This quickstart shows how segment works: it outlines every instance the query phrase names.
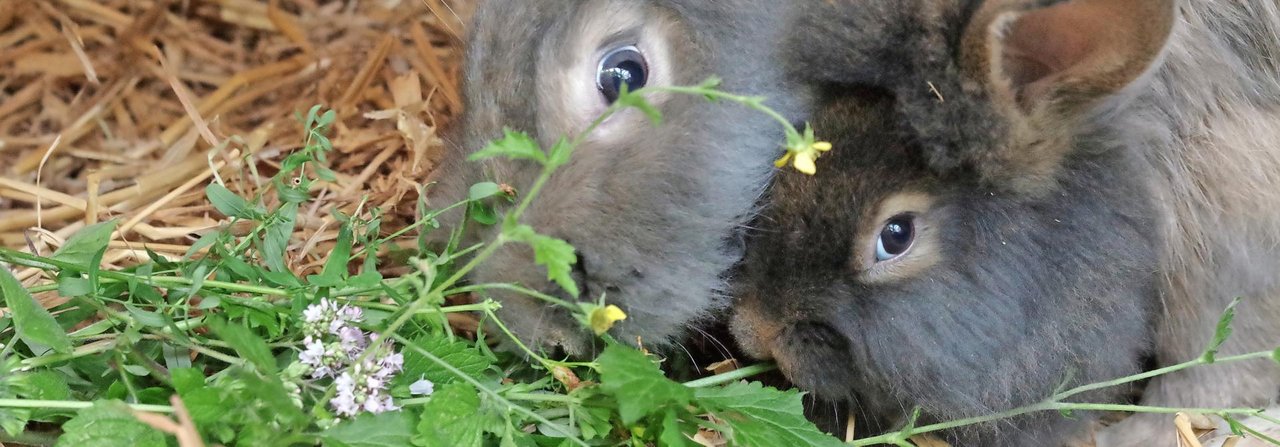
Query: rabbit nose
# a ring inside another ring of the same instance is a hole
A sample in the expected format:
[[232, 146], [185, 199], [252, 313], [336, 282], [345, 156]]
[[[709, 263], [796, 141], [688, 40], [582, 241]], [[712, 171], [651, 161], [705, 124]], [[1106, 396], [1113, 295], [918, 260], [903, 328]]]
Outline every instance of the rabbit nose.
[[848, 348], [848, 341], [833, 327], [825, 323], [812, 321], [802, 321], [792, 325], [787, 342], [811, 349], [823, 349], [836, 352], [842, 352]]

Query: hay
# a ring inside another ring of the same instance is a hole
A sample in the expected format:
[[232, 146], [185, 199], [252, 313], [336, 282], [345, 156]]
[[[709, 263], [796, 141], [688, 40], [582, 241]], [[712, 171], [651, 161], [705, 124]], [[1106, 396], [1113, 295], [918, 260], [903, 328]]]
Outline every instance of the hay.
[[[319, 103], [336, 110], [338, 119], [331, 136], [336, 150], [329, 157], [339, 180], [319, 184], [318, 201], [302, 216], [291, 246], [292, 268], [300, 275], [315, 272], [336, 240], [336, 224], [326, 210], [334, 207], [351, 214], [363, 200], [384, 210], [386, 227], [392, 230], [412, 222], [420, 183], [437, 163], [443, 145], [435, 133], [457, 115], [462, 105], [457, 72], [462, 32], [470, 0], [369, 0], [365, 1], [263, 0], [0, 0], [0, 245], [48, 255], [78, 228], [112, 218], [122, 223], [105, 261], [122, 266], [145, 259], [145, 248], [170, 256], [182, 254], [200, 235], [228, 222], [205, 201], [203, 189], [216, 176], [241, 195], [258, 194], [282, 157], [302, 145], [303, 131], [294, 116]], [[39, 272], [27, 271], [20, 277], [33, 281]]]

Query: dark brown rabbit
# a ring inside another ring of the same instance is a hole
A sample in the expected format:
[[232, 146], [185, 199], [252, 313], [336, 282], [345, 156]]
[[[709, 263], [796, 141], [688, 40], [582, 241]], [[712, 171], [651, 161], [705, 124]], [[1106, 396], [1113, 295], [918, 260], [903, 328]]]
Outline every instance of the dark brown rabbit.
[[[1064, 2], [1036, 1], [839, 0], [819, 3], [798, 20], [811, 32], [793, 37], [796, 61], [816, 61], [795, 75], [829, 87], [833, 104], [822, 111], [815, 127], [836, 141], [836, 150], [821, 160], [816, 178], [783, 172], [772, 188], [745, 263], [733, 327], [744, 348], [762, 358], [774, 358], [796, 383], [830, 399], [853, 401], [855, 413], [889, 430], [917, 405], [929, 420], [979, 415], [1040, 401], [1063, 384], [1081, 384], [1133, 373], [1145, 362], [1162, 367], [1196, 358], [1209, 343], [1221, 312], [1234, 297], [1244, 297], [1226, 355], [1280, 346], [1280, 73], [1280, 4], [1270, 1], [1081, 0]], [[1280, 394], [1280, 369], [1268, 360], [1192, 369], [1150, 381], [1138, 404], [1199, 407], [1264, 407]], [[1054, 445], [1081, 434], [1086, 420], [1043, 414], [947, 434], [958, 445]], [[1169, 416], [1134, 416], [1097, 434], [1098, 446], [1176, 446]], [[1115, 402], [1123, 396], [1103, 392], [1083, 399]]]
[[[640, 111], [629, 109], [609, 119], [578, 148], [572, 161], [556, 173], [525, 214], [525, 221], [541, 233], [568, 240], [577, 250], [576, 278], [584, 299], [596, 300], [602, 295], [625, 310], [629, 318], [614, 329], [616, 338], [657, 348], [686, 332], [687, 326], [725, 307], [722, 274], [742, 256], [739, 229], [750, 216], [784, 142], [782, 126], [761, 113], [734, 104], [711, 103], [697, 96], [660, 94], [649, 97], [665, 119], [655, 128]], [[488, 180], [528, 189], [540, 168], [531, 162], [492, 161], [471, 164], [464, 158], [501, 134], [504, 127], [526, 132], [548, 149], [562, 137], [581, 133], [616, 97], [623, 83], [631, 88], [697, 84], [715, 75], [723, 80], [721, 90], [768, 97], [767, 104], [799, 120], [804, 94], [786, 79], [777, 50], [784, 36], [786, 2], [751, 0], [705, 1], [669, 0], [489, 0], [479, 5], [473, 21], [465, 67], [466, 110], [430, 199], [441, 205], [464, 198], [471, 183]], [[498, 293], [504, 321], [526, 341], [561, 346], [571, 353], [589, 352], [591, 337], [565, 311], [517, 294]], [[510, 244], [471, 276], [475, 282], [518, 283], [546, 293], [561, 294], [526, 246]], [[472, 240], [490, 240], [497, 228], [474, 228]]]

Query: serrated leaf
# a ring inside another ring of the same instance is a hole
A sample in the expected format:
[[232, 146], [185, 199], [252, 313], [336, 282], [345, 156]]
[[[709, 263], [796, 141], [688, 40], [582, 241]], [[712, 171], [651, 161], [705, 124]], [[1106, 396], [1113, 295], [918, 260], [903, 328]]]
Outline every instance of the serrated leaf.
[[401, 447], [409, 445], [414, 432], [414, 421], [411, 414], [405, 411], [395, 411], [377, 414], [363, 413], [353, 419], [346, 420], [324, 431], [321, 435], [325, 447]]
[[757, 382], [737, 382], [721, 387], [698, 388], [697, 393], [698, 402], [704, 407], [715, 412], [718, 418], [727, 423], [732, 432], [724, 434], [733, 441], [732, 445], [751, 446], [826, 446], [835, 447], [844, 445], [840, 440], [823, 433], [803, 416], [802, 394], [794, 390], [780, 391], [771, 387], [765, 387]]
[[648, 415], [662, 411], [669, 406], [680, 406], [688, 404], [694, 396], [694, 390], [666, 378], [656, 364], [638, 350], [617, 345], [613, 345], [606, 348], [597, 361], [600, 369], [601, 389], [617, 399], [619, 413], [624, 424], [631, 425]]
[[218, 337], [232, 347], [243, 358], [258, 367], [260, 371], [269, 374], [273, 374], [277, 371], [275, 361], [266, 342], [245, 327], [240, 325], [227, 323], [219, 319], [209, 319], [209, 326]]
[[1236, 298], [1231, 302], [1222, 315], [1217, 326], [1214, 337], [1206, 350], [1202, 356], [1203, 361], [1210, 364], [1215, 362], [1217, 352], [1230, 336], [1232, 332], [1231, 326], [1235, 316], [1235, 309], [1242, 299]]
[[9, 308], [18, 337], [30, 346], [35, 345], [46, 346], [59, 353], [70, 353], [72, 348], [72, 343], [70, 338], [48, 311], [37, 302], [34, 298], [6, 268], [0, 266], [0, 295], [5, 305]]
[[492, 142], [483, 149], [470, 155], [468, 159], [474, 161], [499, 157], [504, 157], [510, 159], [523, 159], [536, 161], [543, 164], [547, 161], [546, 155], [536, 141], [524, 132], [514, 131], [508, 128], [503, 129], [504, 136]]
[[211, 204], [221, 213], [229, 217], [233, 217], [245, 219], [255, 219], [257, 215], [252, 206], [243, 198], [219, 183], [211, 183], [206, 188], [206, 195]]
[[570, 244], [563, 240], [539, 234], [531, 227], [527, 225], [518, 225], [511, 230], [508, 235], [512, 240], [525, 243], [531, 246], [534, 251], [536, 264], [543, 266], [547, 269], [547, 278], [553, 281], [572, 296], [577, 297], [580, 293], [575, 281], [572, 277], [572, 265], [578, 262], [574, 249]]
[[52, 259], [69, 263], [79, 266], [88, 267], [92, 259], [100, 252], [106, 249], [118, 222], [114, 220], [88, 226], [77, 232], [67, 240], [65, 244], [56, 251], [51, 257]]
[[471, 385], [464, 383], [456, 383], [447, 385], [435, 392], [425, 406], [412, 441], [414, 445], [422, 447], [480, 447], [486, 417], [480, 412], [480, 400], [476, 390]]
[[84, 446], [107, 447], [166, 447], [166, 439], [164, 435], [139, 421], [133, 416], [132, 412], [124, 403], [117, 401], [97, 401], [92, 407], [81, 410], [78, 414], [63, 425], [64, 434], [57, 440], [56, 446], [77, 447]]
[[[442, 336], [425, 336], [413, 341], [412, 345], [421, 348], [474, 378], [481, 379], [484, 371], [491, 365], [491, 360], [467, 343], [451, 341]], [[423, 378], [429, 380], [438, 386], [460, 380], [457, 376], [410, 347], [406, 347], [400, 350], [404, 358], [404, 365], [402, 371], [395, 380], [395, 384], [406, 386]]]
[[641, 111], [651, 122], [655, 126], [661, 125], [662, 120], [662, 116], [660, 111], [650, 103], [641, 95], [633, 91], [627, 91], [624, 83], [623, 90], [616, 101], [618, 105], [635, 108]]

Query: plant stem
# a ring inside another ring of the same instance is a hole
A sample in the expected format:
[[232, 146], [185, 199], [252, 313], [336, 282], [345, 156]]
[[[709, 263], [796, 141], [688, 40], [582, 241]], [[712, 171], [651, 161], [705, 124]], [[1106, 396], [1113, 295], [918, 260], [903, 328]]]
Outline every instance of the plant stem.
[[14, 436], [10, 436], [5, 432], [0, 429], [0, 445], [16, 444], [20, 445], [39, 446], [52, 446], [57, 442], [58, 436], [52, 433], [31, 431], [26, 431]]
[[[1089, 391], [1116, 386], [1155, 377], [1169, 374], [1193, 367], [1210, 364], [1202, 358], [1197, 359], [1174, 365], [1114, 380], [1081, 386], [1063, 392], [1054, 397], [1058, 400], [1078, 394]], [[1218, 358], [1213, 364], [1236, 362], [1261, 358], [1269, 358], [1273, 355], [1273, 351], [1262, 351], [1245, 354]]]
[[487, 284], [483, 284], [467, 286], [451, 289], [444, 292], [445, 296], [489, 290], [500, 290], [516, 292], [545, 301], [552, 304], [568, 308], [572, 308], [572, 304], [566, 301], [547, 294], [513, 284], [501, 283], [491, 283]]
[[[1237, 408], [1231, 409], [1181, 408], [1107, 404], [1063, 402], [1063, 400], [1085, 392], [1120, 385], [1167, 374], [1198, 366], [1210, 364], [1201, 357], [1187, 362], [1109, 381], [1081, 386], [1055, 394], [1039, 403], [993, 414], [934, 424], [852, 441], [851, 446], [865, 446], [891, 444], [900, 445], [912, 436], [989, 422], [1041, 411], [1111, 411], [1137, 413], [1169, 414], [1181, 412], [1226, 415], [1240, 415], [1257, 416], [1262, 410]], [[1271, 358], [1275, 351], [1269, 350], [1218, 358], [1213, 364], [1231, 363], [1264, 358]]]
[[[72, 409], [77, 410], [92, 407], [94, 402], [58, 400], [11, 399], [0, 399], [0, 407], [7, 408], [57, 409]], [[172, 406], [162, 405], [132, 404], [125, 404], [134, 410], [157, 413], [174, 413]]]
[[698, 388], [715, 386], [729, 383], [772, 371], [777, 369], [776, 364], [766, 363], [749, 366], [725, 373], [702, 378], [683, 383], [686, 386], [692, 388]]

